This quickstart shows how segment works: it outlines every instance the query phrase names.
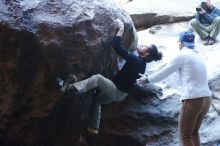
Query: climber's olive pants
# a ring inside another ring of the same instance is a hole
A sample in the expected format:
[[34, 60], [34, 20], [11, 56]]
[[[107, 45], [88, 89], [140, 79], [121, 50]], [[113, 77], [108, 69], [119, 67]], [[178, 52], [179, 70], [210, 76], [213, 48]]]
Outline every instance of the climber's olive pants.
[[179, 118], [179, 133], [182, 146], [201, 146], [200, 142], [199, 133], [199, 129], [202, 123], [204, 117], [207, 113], [209, 109], [211, 104], [211, 100], [210, 97], [202, 97], [200, 98], [199, 98], [183, 100]]
[[106, 78], [99, 74], [95, 75], [94, 75], [89, 78], [79, 82], [77, 82], [73, 84], [74, 86], [79, 92], [80, 93], [86, 92], [91, 89], [98, 87], [100, 91], [105, 95], [103, 96], [98, 96], [93, 97], [90, 114], [89, 125], [87, 125], [91, 128], [96, 128], [98, 129], [99, 127], [101, 115], [101, 104], [108, 104], [114, 102], [120, 101], [124, 99], [127, 95], [127, 93], [120, 91], [112, 81]]
[[190, 21], [191, 25], [193, 28], [197, 33], [200, 37], [200, 38], [204, 39], [208, 37], [209, 36], [213, 38], [216, 38], [218, 35], [220, 31], [220, 17], [216, 17], [212, 23], [211, 25], [207, 26], [205, 26], [202, 24], [196, 19], [195, 18]]

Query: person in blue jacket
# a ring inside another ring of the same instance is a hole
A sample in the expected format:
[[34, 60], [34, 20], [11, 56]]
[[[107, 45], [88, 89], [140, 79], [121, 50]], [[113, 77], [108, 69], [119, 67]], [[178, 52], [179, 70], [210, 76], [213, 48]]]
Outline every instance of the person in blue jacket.
[[128, 51], [127, 49], [122, 46], [122, 36], [124, 32], [124, 25], [121, 20], [117, 19], [116, 22], [119, 29], [115, 37], [112, 42], [112, 48], [116, 51], [118, 55], [125, 59], [126, 61], [121, 70], [119, 70], [112, 80], [110, 80], [102, 75], [99, 74], [91, 76], [90, 78], [71, 84], [64, 84], [61, 88], [61, 92], [65, 92], [68, 90], [73, 90], [78, 94], [86, 92], [91, 89], [98, 88], [105, 96], [93, 96], [92, 102], [88, 124], [87, 132], [90, 134], [98, 134], [99, 124], [100, 126], [101, 110], [101, 104], [108, 104], [114, 102], [122, 101], [128, 94], [131, 90], [136, 81], [139, 77], [139, 73], [145, 73], [146, 63], [159, 60], [162, 58], [162, 53], [158, 51], [157, 47], [153, 44], [148, 46], [139, 48], [138, 51], [139, 55], [137, 56], [133, 53]]
[[212, 44], [216, 43], [216, 37], [218, 36], [220, 29], [220, 10], [212, 5], [211, 6], [210, 0], [202, 0], [201, 4], [196, 8], [197, 13], [195, 14], [195, 18], [190, 22], [193, 29], [197, 32], [201, 39], [206, 40], [205, 44], [203, 45], [214, 45]]

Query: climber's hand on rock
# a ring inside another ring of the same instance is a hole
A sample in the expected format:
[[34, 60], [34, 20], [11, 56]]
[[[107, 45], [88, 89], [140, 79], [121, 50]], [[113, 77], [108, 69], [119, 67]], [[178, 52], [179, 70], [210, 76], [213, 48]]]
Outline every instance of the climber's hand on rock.
[[124, 25], [122, 21], [123, 20], [117, 19], [116, 20], [117, 25], [120, 30], [123, 29], [124, 31]]
[[115, 21], [119, 29], [116, 35], [117, 36], [123, 37], [122, 36], [124, 32], [124, 26], [123, 22], [119, 19], [116, 19]]

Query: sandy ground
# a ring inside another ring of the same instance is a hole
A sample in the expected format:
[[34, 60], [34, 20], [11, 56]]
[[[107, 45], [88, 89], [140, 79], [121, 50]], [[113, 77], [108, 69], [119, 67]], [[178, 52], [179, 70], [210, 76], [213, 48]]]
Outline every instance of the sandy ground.
[[[192, 16], [195, 12], [195, 7], [199, 5], [201, 1], [199, 0], [134, 0], [131, 2], [129, 2], [127, 3], [128, 0], [114, 0], [120, 5], [130, 14], [152, 13], [156, 13], [159, 15], [168, 15], [187, 16]], [[212, 0], [212, 3], [217, 6], [220, 7], [220, 0]]]

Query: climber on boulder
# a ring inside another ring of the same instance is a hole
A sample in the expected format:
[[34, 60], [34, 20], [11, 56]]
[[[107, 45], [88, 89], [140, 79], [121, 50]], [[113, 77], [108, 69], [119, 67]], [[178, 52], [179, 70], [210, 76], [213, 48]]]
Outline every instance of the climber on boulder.
[[100, 126], [101, 110], [101, 105], [104, 104], [109, 104], [109, 103], [122, 101], [127, 96], [139, 75], [139, 73], [145, 73], [146, 64], [152, 61], [156, 61], [162, 59], [162, 53], [158, 51], [157, 47], [155, 45], [143, 46], [138, 49], [139, 56], [137, 56], [123, 47], [121, 43], [122, 41], [122, 36], [124, 32], [124, 25], [121, 20], [117, 19], [116, 23], [119, 29], [115, 37], [112, 42], [112, 48], [116, 51], [118, 55], [125, 59], [126, 61], [124, 65], [121, 70], [119, 70], [112, 80], [110, 80], [99, 74], [94, 75], [87, 79], [71, 84], [67, 84], [60, 80], [59, 81], [61, 84], [61, 91], [64, 92], [71, 90], [75, 92], [76, 94], [80, 94], [88, 91], [92, 89], [98, 88], [104, 96], [97, 96], [93, 97], [92, 102], [88, 124], [87, 132], [90, 134], [98, 134], [99, 124]]

